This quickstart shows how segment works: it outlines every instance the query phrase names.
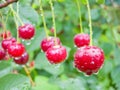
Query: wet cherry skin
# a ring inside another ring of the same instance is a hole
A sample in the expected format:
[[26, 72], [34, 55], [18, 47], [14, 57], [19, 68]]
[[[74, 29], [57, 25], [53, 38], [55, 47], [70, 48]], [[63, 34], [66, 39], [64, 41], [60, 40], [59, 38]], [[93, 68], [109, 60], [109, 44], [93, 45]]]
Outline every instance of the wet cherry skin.
[[46, 51], [46, 56], [48, 60], [51, 64], [57, 64], [62, 62], [66, 59], [67, 55], [67, 52], [65, 47], [58, 45], [59, 46], [54, 46], [50, 48]]
[[78, 47], [86, 46], [89, 45], [90, 41], [90, 36], [88, 34], [82, 33], [80, 34], [78, 34], [74, 36], [74, 44]]
[[75, 66], [78, 70], [83, 72], [87, 74], [88, 75], [90, 75], [97, 72], [102, 66], [104, 62], [104, 54], [103, 50], [96, 46], [85, 46], [80, 48], [79, 48], [75, 54], [74, 57], [74, 64]]

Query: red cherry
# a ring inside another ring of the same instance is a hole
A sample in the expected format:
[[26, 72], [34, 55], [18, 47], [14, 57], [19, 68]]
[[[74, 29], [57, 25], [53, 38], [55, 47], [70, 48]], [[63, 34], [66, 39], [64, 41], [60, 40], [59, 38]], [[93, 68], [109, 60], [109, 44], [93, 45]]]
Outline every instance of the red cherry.
[[77, 69], [81, 71], [87, 73], [85, 74], [90, 75], [97, 72], [102, 66], [104, 62], [104, 54], [103, 50], [95, 46], [86, 46], [79, 48], [75, 54], [74, 57], [74, 64]]
[[2, 33], [1, 32], [0, 37], [5, 39], [11, 37], [11, 35], [10, 31], [6, 31]]
[[16, 39], [14, 38], [9, 38], [11, 39], [6, 39], [2, 40], [2, 46], [4, 50], [7, 50], [9, 45], [16, 42]]
[[35, 29], [33, 25], [29, 24], [26, 24], [22, 26], [19, 26], [18, 30], [19, 32], [19, 36], [20, 38], [24, 39], [28, 40], [26, 39], [30, 39], [34, 36], [35, 32]]
[[75, 45], [78, 47], [85, 46], [85, 45], [89, 45], [90, 41], [90, 38], [88, 34], [82, 34], [84, 33], [75, 35], [74, 40]]
[[32, 62], [31, 61], [29, 65], [31, 68], [35, 66], [35, 62], [33, 61]]
[[[41, 48], [45, 53], [48, 49], [49, 48], [55, 45], [55, 38], [53, 37], [49, 37], [48, 39], [46, 38], [43, 39], [41, 43]], [[61, 43], [59, 38], [56, 38], [58, 46], [59, 44], [60, 46], [60, 42]]]
[[2, 49], [0, 49], [0, 60], [3, 60], [6, 55], [5, 51]]
[[14, 62], [17, 64], [22, 65], [27, 63], [29, 59], [29, 56], [27, 52], [25, 52], [22, 56], [18, 58], [14, 58]]
[[57, 64], [62, 62], [66, 59], [67, 53], [66, 48], [62, 46], [58, 45], [59, 46], [54, 46], [50, 48], [46, 51], [46, 56], [48, 60], [51, 64]]
[[20, 43], [13, 43], [9, 45], [8, 48], [8, 54], [12, 56], [13, 57], [18, 57], [22, 56], [23, 52], [24, 54], [25, 49], [24, 45]]

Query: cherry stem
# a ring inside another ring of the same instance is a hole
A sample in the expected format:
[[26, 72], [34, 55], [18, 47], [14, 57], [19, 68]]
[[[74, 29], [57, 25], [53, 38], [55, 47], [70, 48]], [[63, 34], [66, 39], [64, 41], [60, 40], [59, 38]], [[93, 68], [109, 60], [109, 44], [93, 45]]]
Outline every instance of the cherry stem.
[[19, 13], [16, 13], [11, 4], [10, 7], [10, 8], [13, 13], [14, 15], [15, 13], [15, 15], [18, 19], [22, 26], [23, 25], [24, 25], [18, 14]]
[[50, 0], [50, 4], [52, 13], [52, 18], [54, 31], [55, 43], [56, 46], [57, 44], [57, 38], [56, 29], [55, 18], [54, 9], [53, 5], [52, 0]]
[[[14, 20], [16, 25], [16, 29], [18, 29], [18, 22], [17, 21], [15, 16], [14, 15]], [[19, 40], [18, 30], [17, 31], [17, 43], [21, 42]]]
[[5, 23], [7, 23], [9, 15], [10, 15], [11, 11], [8, 11], [8, 13], [6, 17]]
[[[4, 33], [6, 32], [6, 28], [3, 16], [1, 12], [0, 13], [2, 24], [2, 28], [3, 26]], [[5, 39], [5, 35], [4, 37], [5, 33], [4, 35], [3, 33], [3, 39]]]
[[33, 86], [35, 86], [35, 82], [33, 81], [31, 76], [30, 73], [30, 72], [26, 66], [24, 66], [24, 69], [26, 73], [29, 78], [32, 85]]
[[81, 12], [80, 4], [78, 0], [76, 0], [78, 11], [79, 15], [79, 19], [80, 23], [79, 24], [80, 28], [80, 32], [83, 33], [82, 21]]
[[[17, 26], [17, 42], [19, 42], [20, 41], [19, 36], [18, 25]], [[20, 15], [18, 14], [19, 12], [19, 2], [17, 2], [17, 15]]]
[[[17, 28], [18, 29], [18, 22], [17, 22], [14, 12], [13, 15], [16, 26], [16, 30]], [[17, 43], [21, 42], [20, 41], [19, 37], [19, 33], [18, 30], [17, 31]], [[17, 4], [17, 12], [18, 10], [18, 2]], [[12, 9], [12, 6], [11, 7]]]
[[92, 46], [92, 34], [93, 34], [92, 30], [92, 26], [91, 15], [89, 2], [90, 1], [86, 0], [87, 4], [88, 14], [89, 22], [90, 34], [90, 46]]
[[44, 14], [44, 12], [42, 6], [42, 0], [39, 0], [40, 5], [40, 9], [43, 22], [44, 28], [46, 34], [47, 40], [49, 36], [47, 32], [47, 28], [45, 19]]
[[[8, 13], [6, 17], [5, 24], [7, 24], [8, 18], [10, 14], [10, 11], [8, 11]], [[7, 38], [8, 36], [9, 38], [9, 33], [7, 33]], [[7, 28], [6, 31], [7, 32]]]

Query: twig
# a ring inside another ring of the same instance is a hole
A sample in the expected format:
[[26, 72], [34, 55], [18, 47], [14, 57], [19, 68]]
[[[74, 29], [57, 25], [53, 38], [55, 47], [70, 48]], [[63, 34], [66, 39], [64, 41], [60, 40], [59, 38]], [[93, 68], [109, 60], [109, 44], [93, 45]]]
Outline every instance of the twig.
[[24, 68], [24, 69], [31, 82], [32, 86], [36, 86], [35, 85], [34, 81], [33, 81], [29, 71], [25, 65]]
[[18, 1], [19, 0], [5, 0], [7, 1], [0, 4], [0, 9], [6, 7], [10, 4]]

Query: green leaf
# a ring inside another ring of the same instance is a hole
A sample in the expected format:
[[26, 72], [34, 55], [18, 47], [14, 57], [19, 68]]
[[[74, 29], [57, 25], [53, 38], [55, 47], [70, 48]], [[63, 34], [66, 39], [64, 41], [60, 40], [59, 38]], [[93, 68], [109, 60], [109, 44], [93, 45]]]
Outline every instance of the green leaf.
[[25, 76], [18, 74], [9, 74], [1, 78], [0, 79], [0, 90], [29, 90], [30, 86], [30, 82], [28, 78]]
[[120, 52], [120, 48], [117, 46], [115, 46], [114, 51], [114, 57], [115, 63], [116, 65], [120, 65], [120, 54], [119, 56]]
[[6, 62], [3, 61], [1, 62], [0, 63], [0, 77], [1, 77], [11, 72], [12, 68], [11, 64], [5, 61]]
[[[91, 17], [92, 15], [91, 19], [94, 20], [98, 20], [100, 16], [100, 10], [98, 9], [91, 9]], [[88, 15], [86, 11], [86, 19], [88, 19]]]
[[86, 0], [81, 0], [82, 4], [87, 4]]
[[30, 23], [28, 22], [32, 23], [37, 24], [39, 19], [38, 13], [30, 6], [28, 5], [20, 5], [19, 10], [20, 11], [19, 14], [21, 15], [19, 15], [24, 22], [25, 23]]
[[[105, 78], [100, 76], [104, 75], [103, 76], [110, 74], [114, 67], [114, 63], [113, 65], [114, 61], [115, 60], [109, 59], [111, 60], [106, 60], [105, 59], [104, 64], [101, 70], [99, 70], [98, 76], [99, 74], [100, 78]], [[108, 67], [109, 67], [109, 68], [108, 69]]]
[[54, 85], [50, 83], [48, 78], [44, 76], [38, 76], [40, 77], [36, 77], [35, 80], [36, 86], [32, 89], [35, 90], [60, 90], [58, 86], [56, 85]]
[[43, 69], [50, 73], [50, 74], [57, 75], [61, 74], [63, 72], [64, 68], [63, 69], [63, 64], [57, 65], [50, 64], [46, 58], [45, 54], [42, 52], [38, 54], [35, 60], [35, 68], [39, 69]]
[[113, 49], [113, 45], [110, 43], [105, 43], [107, 42], [103, 43], [102, 44], [101, 46], [104, 51], [105, 55], [110, 55], [110, 53], [111, 53]]
[[85, 80], [81, 78], [68, 78], [70, 79], [59, 81], [57, 82], [59, 83], [55, 82], [61, 87], [61, 90], [87, 90], [87, 88], [85, 86]]
[[100, 4], [104, 4], [105, 2], [105, 0], [96, 0], [96, 2]]
[[[28, 46], [27, 47], [28, 52], [29, 51], [33, 51], [40, 48], [40, 43], [45, 36], [45, 33], [43, 29], [39, 29], [41, 30], [36, 30], [36, 32], [35, 36], [33, 40], [31, 40], [31, 44]], [[26, 43], [27, 43], [27, 42], [26, 41]]]
[[46, 58], [44, 53], [42, 52], [40, 53], [39, 53], [35, 59], [35, 68], [39, 69], [43, 69], [49, 65], [49, 63]]
[[120, 69], [120, 66], [116, 67], [111, 73], [111, 77], [113, 81], [113, 82], [117, 88], [116, 90], [120, 90], [120, 77], [119, 79], [120, 75], [120, 71], [119, 73]]

